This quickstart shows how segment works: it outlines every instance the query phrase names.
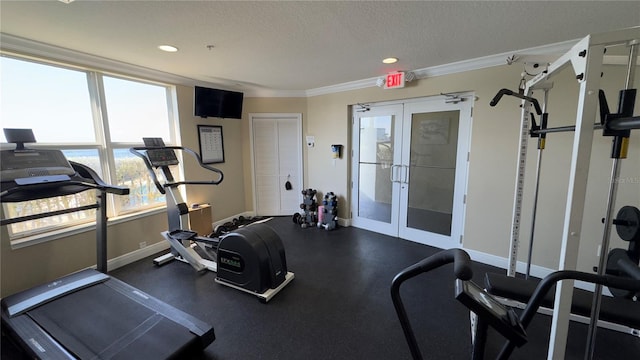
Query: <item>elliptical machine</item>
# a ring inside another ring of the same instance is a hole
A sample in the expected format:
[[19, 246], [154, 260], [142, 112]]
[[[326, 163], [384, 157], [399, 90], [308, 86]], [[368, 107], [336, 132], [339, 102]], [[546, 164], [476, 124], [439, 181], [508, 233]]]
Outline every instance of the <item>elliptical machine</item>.
[[[199, 155], [189, 148], [178, 146], [166, 146], [161, 138], [143, 138], [145, 147], [132, 147], [129, 151], [143, 160], [156, 187], [166, 198], [169, 230], [162, 232], [162, 236], [171, 244], [171, 252], [154, 259], [154, 264], [161, 266], [175, 259], [188, 263], [199, 272], [209, 270], [217, 273], [216, 282], [255, 295], [263, 302], [267, 302], [294, 278], [294, 274], [287, 270], [285, 250], [280, 237], [267, 225], [257, 223], [214, 238], [198, 236], [196, 232], [189, 230], [188, 215], [188, 208], [177, 188], [182, 185], [219, 185], [223, 179], [222, 171], [203, 163]], [[218, 179], [207, 181], [176, 181], [169, 166], [178, 165], [179, 161], [174, 150], [180, 150], [193, 156], [201, 167], [218, 174]], [[164, 184], [160, 183], [154, 168], [160, 168], [164, 177]]]

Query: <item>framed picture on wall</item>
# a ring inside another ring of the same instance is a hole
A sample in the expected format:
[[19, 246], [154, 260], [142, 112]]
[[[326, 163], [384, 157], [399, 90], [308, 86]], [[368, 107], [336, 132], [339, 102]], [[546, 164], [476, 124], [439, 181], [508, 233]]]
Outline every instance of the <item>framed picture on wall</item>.
[[225, 163], [224, 152], [223, 137], [222, 126], [198, 125], [199, 142], [200, 150], [200, 154], [203, 163], [207, 164], [218, 163]]

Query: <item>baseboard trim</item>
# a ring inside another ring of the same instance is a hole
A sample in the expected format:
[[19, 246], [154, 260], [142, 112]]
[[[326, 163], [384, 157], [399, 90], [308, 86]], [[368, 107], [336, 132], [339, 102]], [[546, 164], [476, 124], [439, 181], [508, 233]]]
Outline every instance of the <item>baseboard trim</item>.
[[[107, 266], [109, 271], [119, 268], [150, 256], [169, 249], [169, 242], [161, 241], [140, 249], [109, 260]], [[506, 270], [508, 266], [508, 259], [503, 257], [470, 249], [464, 249], [470, 256], [472, 260], [488, 265], [494, 266]], [[535, 277], [542, 279], [556, 270], [532, 264], [530, 274]], [[212, 223], [213, 229], [240, 216], [249, 217], [255, 216], [255, 213], [249, 211], [217, 221]], [[593, 292], [595, 288], [594, 284], [576, 281], [574, 287]], [[520, 273], [525, 273], [526, 269], [526, 262], [518, 261], [516, 267], [516, 271]], [[346, 227], [351, 226], [351, 219], [338, 218], [339, 225]], [[602, 289], [604, 295], [611, 296], [609, 291], [606, 287]]]
[[[485, 264], [501, 268], [506, 270], [508, 267], [508, 259], [506, 258], [470, 249], [463, 249], [471, 256], [472, 260]], [[550, 274], [553, 270], [542, 266], [532, 265], [531, 268], [530, 274], [535, 277], [542, 278]], [[518, 261], [516, 267], [516, 271], [520, 273], [526, 273], [526, 263]]]
[[[108, 271], [114, 270], [140, 260], [160, 252], [166, 251], [170, 248], [170, 244], [165, 241], [160, 241], [153, 244], [109, 260], [108, 259], [107, 265]], [[254, 212], [246, 212], [223, 219], [212, 223], [213, 229], [218, 226], [230, 221], [241, 216], [247, 217], [254, 216]]]
[[160, 252], [168, 250], [170, 246], [168, 242], [164, 241], [160, 241], [145, 247], [109, 260], [108, 259], [107, 265], [108, 271], [114, 270], [153, 255]]

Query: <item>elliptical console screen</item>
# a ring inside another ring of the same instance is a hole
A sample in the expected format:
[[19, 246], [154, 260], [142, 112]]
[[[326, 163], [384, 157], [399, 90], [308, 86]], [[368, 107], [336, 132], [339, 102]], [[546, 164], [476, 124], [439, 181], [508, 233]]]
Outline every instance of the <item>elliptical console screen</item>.
[[159, 167], [165, 166], [178, 165], [179, 163], [174, 151], [171, 149], [166, 148], [162, 138], [143, 138], [144, 143], [146, 148], [159, 148], [157, 149], [147, 149], [146, 152], [148, 158], [152, 165], [152, 166]]

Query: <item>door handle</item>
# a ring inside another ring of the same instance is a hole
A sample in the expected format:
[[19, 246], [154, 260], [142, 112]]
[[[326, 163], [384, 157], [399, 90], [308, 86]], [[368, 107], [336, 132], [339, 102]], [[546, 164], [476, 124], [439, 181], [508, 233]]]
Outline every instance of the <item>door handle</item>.
[[394, 169], [398, 167], [401, 167], [401, 165], [392, 165], [390, 169], [390, 182], [398, 182], [400, 181], [396, 180], [395, 173]]
[[402, 168], [406, 171], [403, 171], [404, 179], [402, 182], [402, 183], [407, 184], [409, 183], [409, 166], [407, 165], [402, 165]]

